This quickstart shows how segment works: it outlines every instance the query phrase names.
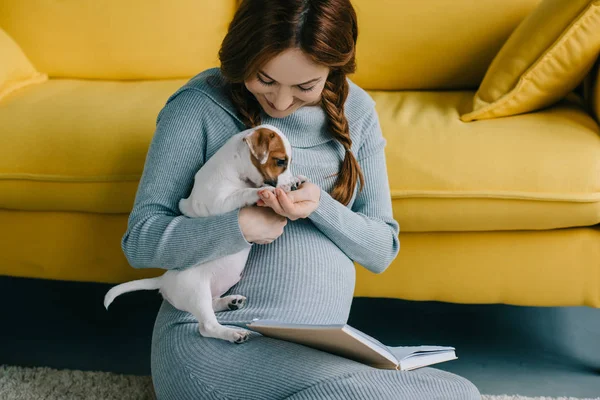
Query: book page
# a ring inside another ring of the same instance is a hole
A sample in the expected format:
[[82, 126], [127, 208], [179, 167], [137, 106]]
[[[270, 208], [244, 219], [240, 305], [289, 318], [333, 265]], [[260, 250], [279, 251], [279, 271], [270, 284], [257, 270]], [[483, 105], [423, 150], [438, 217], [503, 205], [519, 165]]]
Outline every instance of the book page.
[[454, 347], [428, 346], [424, 345], [422, 346], [406, 346], [388, 347], [389, 351], [400, 361], [407, 358], [412, 357], [417, 357], [426, 354], [455, 351]]
[[443, 352], [427, 353], [427, 355], [420, 357], [409, 357], [401, 361], [400, 369], [404, 371], [408, 371], [430, 365], [453, 360], [457, 359], [454, 351], [449, 352]]

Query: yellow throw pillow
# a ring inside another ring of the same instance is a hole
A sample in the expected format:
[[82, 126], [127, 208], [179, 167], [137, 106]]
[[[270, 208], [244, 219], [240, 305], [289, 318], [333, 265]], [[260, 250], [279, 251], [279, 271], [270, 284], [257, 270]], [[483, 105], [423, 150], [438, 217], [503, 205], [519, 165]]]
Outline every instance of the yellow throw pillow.
[[46, 74], [39, 73], [33, 66], [21, 49], [9, 35], [5, 31], [0, 28], [0, 60], [3, 60], [0, 63], [0, 100], [10, 93], [25, 86], [46, 81], [48, 78]]
[[474, 98], [472, 111], [461, 116], [461, 120], [466, 122], [525, 113], [551, 105], [574, 89], [591, 69], [600, 51], [600, 0], [544, 0], [530, 15], [523, 20], [504, 45], [491, 64]]

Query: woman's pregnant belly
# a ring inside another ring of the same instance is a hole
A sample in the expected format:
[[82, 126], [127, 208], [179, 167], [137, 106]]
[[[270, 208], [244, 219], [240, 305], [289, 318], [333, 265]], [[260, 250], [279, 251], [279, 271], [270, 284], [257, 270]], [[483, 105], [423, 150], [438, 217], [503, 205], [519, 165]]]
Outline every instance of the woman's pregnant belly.
[[353, 262], [326, 236], [308, 220], [289, 221], [282, 236], [269, 245], [254, 245], [251, 251], [240, 281], [225, 294], [239, 294], [247, 297], [246, 306], [241, 310], [219, 312], [216, 317], [222, 324], [243, 325], [255, 318], [266, 319], [275, 319], [288, 322], [318, 324], [346, 323], [349, 313], [355, 287], [355, 268]]

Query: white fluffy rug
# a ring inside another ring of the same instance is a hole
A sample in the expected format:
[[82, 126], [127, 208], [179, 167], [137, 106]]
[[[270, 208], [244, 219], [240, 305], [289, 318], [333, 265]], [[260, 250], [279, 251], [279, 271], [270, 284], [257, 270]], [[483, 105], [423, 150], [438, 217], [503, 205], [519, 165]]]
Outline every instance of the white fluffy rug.
[[[0, 365], [0, 399], [5, 400], [73, 400], [77, 399], [94, 400], [151, 400], [155, 399], [150, 377], [142, 376], [121, 375], [103, 372], [88, 372], [69, 370], [59, 370], [41, 367], [35, 368], [26, 368]], [[545, 397], [497, 396], [484, 395], [481, 400], [600, 400], [600, 398], [592, 399], [579, 399], [562, 397], [558, 398]]]

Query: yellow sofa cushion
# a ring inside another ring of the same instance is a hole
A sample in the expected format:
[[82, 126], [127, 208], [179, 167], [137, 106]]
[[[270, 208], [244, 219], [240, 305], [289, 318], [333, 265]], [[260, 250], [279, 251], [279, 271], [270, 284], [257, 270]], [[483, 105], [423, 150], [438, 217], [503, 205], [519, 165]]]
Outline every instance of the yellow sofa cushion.
[[7, 98], [0, 108], [0, 140], [10, 145], [0, 146], [0, 208], [27, 210], [63, 210], [112, 213], [130, 212], [150, 141], [154, 132], [156, 117], [170, 95], [188, 80], [168, 80], [121, 82], [66, 80], [49, 79], [45, 84], [24, 89]]
[[600, 226], [579, 228], [533, 231], [461, 232], [399, 233], [402, 248], [398, 256], [383, 274], [373, 274], [363, 268], [357, 269], [355, 296], [397, 298], [419, 301], [437, 301], [474, 304], [509, 304], [527, 306], [579, 306], [600, 307]]
[[[470, 124], [460, 122], [457, 109], [472, 96], [473, 91], [451, 92], [372, 92], [388, 144], [386, 149], [394, 211], [404, 232], [545, 229], [600, 223], [600, 138], [598, 124], [576, 104], [566, 103], [538, 113]], [[158, 113], [167, 99], [186, 80], [131, 82], [51, 80], [44, 84], [24, 89], [9, 97], [0, 108], [1, 141], [10, 145], [0, 147], [0, 208], [36, 211], [78, 211], [100, 213], [128, 213], [131, 209]]]
[[522, 20], [539, 4], [540, 0], [429, 0], [425, 1], [405, 0], [352, 0], [357, 13], [359, 28], [357, 51], [357, 72], [352, 78], [358, 85], [366, 89], [404, 90], [421, 89], [477, 88], [492, 60], [507, 39]]
[[520, 114], [549, 106], [564, 96], [576, 87], [590, 70], [600, 51], [600, 0], [544, 0], [520, 25], [502, 48], [490, 66], [481, 85], [474, 98], [472, 111], [461, 116], [462, 121], [469, 121]]
[[235, 0], [121, 0], [98, 1], [94, 0], [58, 1], [34, 0], [1, 0], [0, 5], [0, 25], [20, 44], [35, 66], [53, 77], [101, 79], [161, 79], [190, 77], [207, 68], [218, 66], [218, 50], [235, 11]]
[[387, 162], [394, 212], [404, 232], [545, 229], [592, 225], [600, 222], [600, 129], [596, 121], [578, 103], [565, 101], [551, 108], [533, 113], [499, 119], [465, 123], [459, 120], [459, 109], [472, 98], [473, 92], [465, 91], [443, 92], [382, 92], [370, 92], [375, 101], [383, 132], [387, 140]]
[[20, 88], [47, 80], [47, 75], [39, 72], [34, 67], [18, 45], [4, 30], [0, 28], [0, 65], [0, 100], [12, 92]]
[[[357, 267], [355, 296], [396, 298], [464, 303], [500, 303], [533, 306], [585, 306], [600, 307], [600, 229], [596, 227], [522, 232], [487, 232], [401, 233], [402, 250], [385, 273], [376, 275], [361, 267]], [[33, 278], [115, 283], [162, 275], [163, 269], [133, 269], [128, 263], [121, 250], [120, 241], [127, 227], [127, 214], [103, 214], [68, 212], [34, 212], [0, 210], [0, 225], [12, 228], [0, 230], [0, 274]]]

